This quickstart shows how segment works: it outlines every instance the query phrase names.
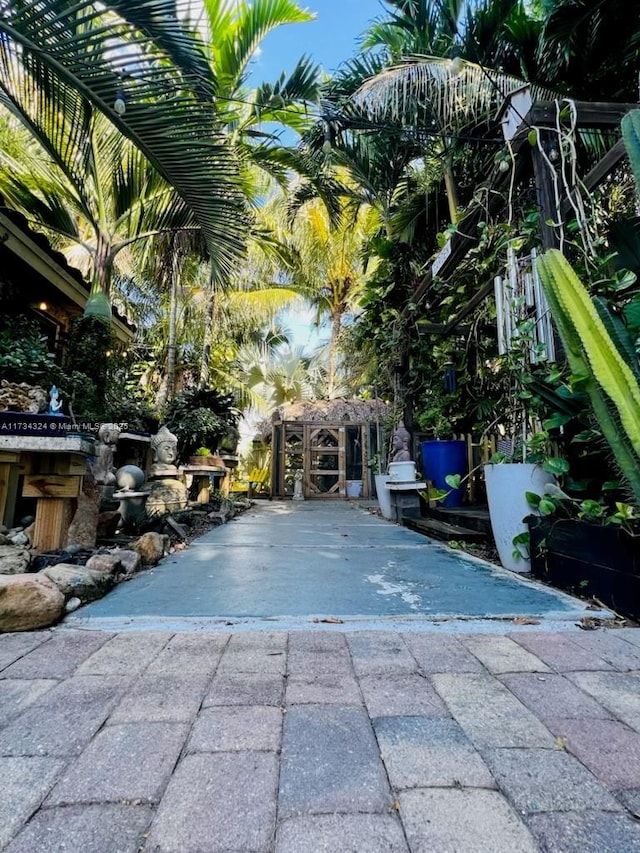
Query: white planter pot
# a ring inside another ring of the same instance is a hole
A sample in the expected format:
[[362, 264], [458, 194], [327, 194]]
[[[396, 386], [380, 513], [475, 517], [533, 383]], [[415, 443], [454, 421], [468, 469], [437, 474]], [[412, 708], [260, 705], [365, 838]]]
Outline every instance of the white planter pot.
[[539, 465], [530, 463], [489, 463], [484, 466], [484, 473], [491, 525], [501, 564], [506, 568], [516, 572], [530, 572], [530, 560], [523, 557], [516, 559], [512, 556], [514, 551], [513, 538], [520, 533], [528, 531], [523, 519], [533, 512], [525, 497], [526, 491], [542, 495], [546, 484], [555, 482], [553, 475], [544, 471]]
[[386, 486], [389, 476], [388, 474], [375, 474], [376, 491], [380, 508], [383, 516], [387, 519], [392, 519], [391, 493]]
[[416, 480], [416, 463], [413, 461], [405, 461], [401, 462], [393, 462], [389, 464], [388, 471], [389, 471], [388, 478], [390, 481], [397, 482], [410, 482]]

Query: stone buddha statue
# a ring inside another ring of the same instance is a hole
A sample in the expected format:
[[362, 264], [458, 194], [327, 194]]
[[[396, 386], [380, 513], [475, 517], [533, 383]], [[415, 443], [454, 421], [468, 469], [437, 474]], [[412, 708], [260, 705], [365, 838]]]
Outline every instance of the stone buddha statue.
[[153, 460], [151, 468], [152, 475], [156, 475], [160, 474], [165, 475], [177, 474], [178, 470], [175, 464], [177, 457], [177, 450], [178, 440], [176, 436], [168, 430], [166, 426], [162, 425], [157, 434], [151, 438], [151, 447], [153, 454]]
[[392, 445], [394, 450], [394, 454], [391, 461], [395, 462], [411, 461], [411, 455], [409, 450], [410, 434], [404, 425], [402, 419], [398, 424], [392, 436]]
[[117, 424], [109, 423], [105, 423], [101, 425], [98, 434], [98, 442], [96, 446], [96, 460], [93, 466], [93, 472], [96, 483], [100, 485], [111, 486], [115, 485], [116, 479], [114, 467], [113, 463], [114, 459], [114, 451], [120, 435], [120, 428]]

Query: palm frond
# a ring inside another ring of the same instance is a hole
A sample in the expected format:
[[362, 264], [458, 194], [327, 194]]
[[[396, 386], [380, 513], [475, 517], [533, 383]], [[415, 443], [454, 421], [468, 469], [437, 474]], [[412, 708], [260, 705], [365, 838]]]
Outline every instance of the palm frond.
[[[202, 47], [182, 22], [189, 4], [184, 0], [139, 0], [134, 4], [119, 0], [104, 5], [96, 0], [67, 1], [39, 0], [32, 2], [12, 2], [0, 19], [0, 85], [13, 109], [32, 129], [50, 153], [58, 152], [61, 166], [77, 182], [87, 176], [91, 119], [95, 109], [103, 114], [140, 150], [194, 211], [206, 235], [215, 274], [225, 276], [243, 250], [245, 224], [237, 163], [221, 133], [216, 131], [214, 95], [215, 84]], [[122, 91], [127, 110], [122, 116], [113, 108], [118, 92]]]
[[[514, 76], [462, 60], [456, 66], [448, 59], [424, 56], [384, 70], [363, 84], [355, 95], [355, 103], [375, 119], [385, 118], [406, 123], [424, 121], [425, 116], [432, 117], [435, 129], [443, 133], [452, 134], [470, 122], [491, 118], [506, 96], [523, 85], [524, 81]], [[552, 93], [532, 85], [533, 97], [553, 97]]]

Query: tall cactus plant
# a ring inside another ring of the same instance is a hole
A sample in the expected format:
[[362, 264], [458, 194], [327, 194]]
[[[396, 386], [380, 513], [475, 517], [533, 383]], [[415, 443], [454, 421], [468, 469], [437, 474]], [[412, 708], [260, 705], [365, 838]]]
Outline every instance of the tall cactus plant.
[[596, 305], [563, 255], [558, 250], [550, 250], [538, 258], [538, 271], [573, 374], [581, 379], [590, 398], [596, 419], [612, 451], [621, 472], [630, 485], [636, 500], [640, 504], [640, 375], [637, 368], [637, 357], [627, 358], [633, 349], [630, 341], [625, 339], [624, 329], [617, 326], [616, 321], [603, 303]]
[[[636, 502], [640, 504], [640, 371], [634, 344], [620, 320], [612, 314], [602, 300], [592, 298], [562, 254], [556, 250], [550, 250], [538, 258], [538, 271], [572, 371], [582, 381], [591, 401], [595, 417], [611, 449], [620, 471], [632, 489]], [[640, 109], [627, 113], [622, 122], [623, 136], [638, 188], [640, 188]]]

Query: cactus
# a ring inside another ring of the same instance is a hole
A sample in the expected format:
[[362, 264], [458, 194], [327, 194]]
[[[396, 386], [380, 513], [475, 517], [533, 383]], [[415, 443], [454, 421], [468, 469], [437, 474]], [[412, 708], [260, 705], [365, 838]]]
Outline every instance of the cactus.
[[550, 250], [538, 258], [538, 271], [573, 373], [583, 379], [585, 389], [590, 397], [594, 413], [605, 438], [609, 444], [620, 469], [632, 488], [636, 501], [640, 502], [640, 386], [635, 354], [623, 328], [601, 303], [596, 305], [562, 254], [556, 250]]
[[623, 138], [629, 159], [635, 178], [637, 188], [640, 188], [640, 110], [632, 110], [623, 117], [621, 125]]

